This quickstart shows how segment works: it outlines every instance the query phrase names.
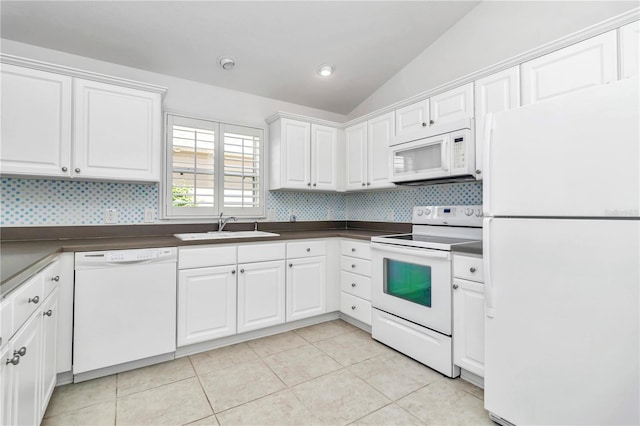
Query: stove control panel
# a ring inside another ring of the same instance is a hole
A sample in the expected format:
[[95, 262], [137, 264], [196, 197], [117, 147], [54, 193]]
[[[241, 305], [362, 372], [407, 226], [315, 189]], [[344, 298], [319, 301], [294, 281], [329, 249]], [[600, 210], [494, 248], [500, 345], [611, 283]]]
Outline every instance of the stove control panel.
[[412, 224], [461, 226], [481, 227], [483, 215], [481, 205], [460, 205], [456, 206], [414, 206], [413, 213]]

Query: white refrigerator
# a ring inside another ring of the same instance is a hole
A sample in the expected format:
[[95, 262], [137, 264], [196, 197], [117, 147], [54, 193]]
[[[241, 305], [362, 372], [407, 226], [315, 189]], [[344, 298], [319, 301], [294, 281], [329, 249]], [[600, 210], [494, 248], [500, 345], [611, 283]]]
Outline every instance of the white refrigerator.
[[534, 425], [640, 424], [640, 212], [640, 116], [638, 79], [621, 81], [496, 114], [487, 120], [490, 133], [485, 150], [485, 158], [483, 246], [486, 283], [485, 348], [485, 407], [496, 421], [503, 424]]

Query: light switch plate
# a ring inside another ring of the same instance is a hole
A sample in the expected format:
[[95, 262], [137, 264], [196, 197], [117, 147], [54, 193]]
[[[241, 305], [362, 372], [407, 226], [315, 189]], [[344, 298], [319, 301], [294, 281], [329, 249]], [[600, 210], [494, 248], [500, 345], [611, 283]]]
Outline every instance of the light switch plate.
[[155, 209], [151, 208], [145, 208], [144, 211], [144, 223], [151, 223], [155, 222]]
[[108, 207], [105, 211], [105, 218], [104, 220], [105, 224], [116, 224], [118, 219], [118, 216], [117, 209], [109, 208]]

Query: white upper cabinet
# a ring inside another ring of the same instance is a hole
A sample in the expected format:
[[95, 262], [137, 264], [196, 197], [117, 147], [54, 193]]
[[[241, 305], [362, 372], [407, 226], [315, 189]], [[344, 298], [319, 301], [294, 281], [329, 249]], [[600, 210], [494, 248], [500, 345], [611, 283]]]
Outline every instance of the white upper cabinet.
[[363, 189], [366, 187], [367, 169], [367, 123], [365, 122], [345, 129], [345, 190], [353, 190]]
[[615, 81], [617, 77], [617, 60], [616, 31], [611, 31], [595, 37], [591, 38], [524, 63], [521, 66], [522, 90], [522, 104], [527, 105], [579, 90]]
[[270, 124], [271, 175], [270, 184], [270, 190], [284, 189], [307, 190], [311, 189], [322, 190], [338, 190], [338, 128], [286, 118], [280, 118]]
[[367, 157], [367, 174], [366, 189], [372, 189], [387, 188], [395, 186], [389, 180], [389, 144], [395, 133], [395, 126], [394, 113], [392, 112], [375, 118], [368, 121], [367, 138], [368, 142], [367, 147], [368, 152]]
[[475, 122], [476, 148], [476, 179], [482, 179], [483, 150], [485, 135], [485, 120], [486, 114], [504, 111], [516, 107], [520, 105], [520, 92], [519, 67], [516, 66], [475, 81], [475, 112], [476, 118]]
[[2, 80], [1, 101], [1, 134], [2, 144], [0, 154], [0, 169], [5, 174], [63, 176], [70, 176], [71, 119], [72, 81], [71, 77], [6, 64], [2, 64], [1, 76]]
[[637, 21], [624, 26], [619, 29], [620, 51], [620, 75], [621, 79], [631, 78], [640, 74], [640, 21]]
[[473, 93], [473, 83], [470, 83], [442, 93], [441, 93], [430, 98], [430, 124], [434, 126], [467, 118], [471, 118], [474, 116]]
[[429, 112], [429, 99], [425, 99], [425, 100], [415, 103], [395, 111], [395, 123], [396, 129], [395, 136], [401, 136], [408, 133], [412, 133], [421, 129], [429, 126], [430, 117]]
[[312, 189], [327, 190], [336, 190], [338, 187], [338, 129], [316, 124], [311, 124], [311, 154], [310, 158], [311, 168], [311, 183]]
[[161, 123], [160, 94], [75, 78], [74, 85], [75, 106], [74, 121], [74, 140], [75, 144], [73, 176], [80, 177], [151, 181], [160, 180], [161, 147], [160, 134]]

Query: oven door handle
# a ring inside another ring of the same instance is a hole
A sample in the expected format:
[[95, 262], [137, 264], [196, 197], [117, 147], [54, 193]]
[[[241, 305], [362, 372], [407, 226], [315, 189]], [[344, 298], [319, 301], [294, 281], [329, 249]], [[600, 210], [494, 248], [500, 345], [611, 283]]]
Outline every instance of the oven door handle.
[[374, 249], [388, 253], [405, 254], [418, 256], [430, 258], [434, 258], [446, 260], [450, 260], [450, 253], [445, 251], [434, 250], [428, 249], [396, 246], [388, 244], [381, 243], [377, 243], [373, 242], [371, 245], [372, 249]]

